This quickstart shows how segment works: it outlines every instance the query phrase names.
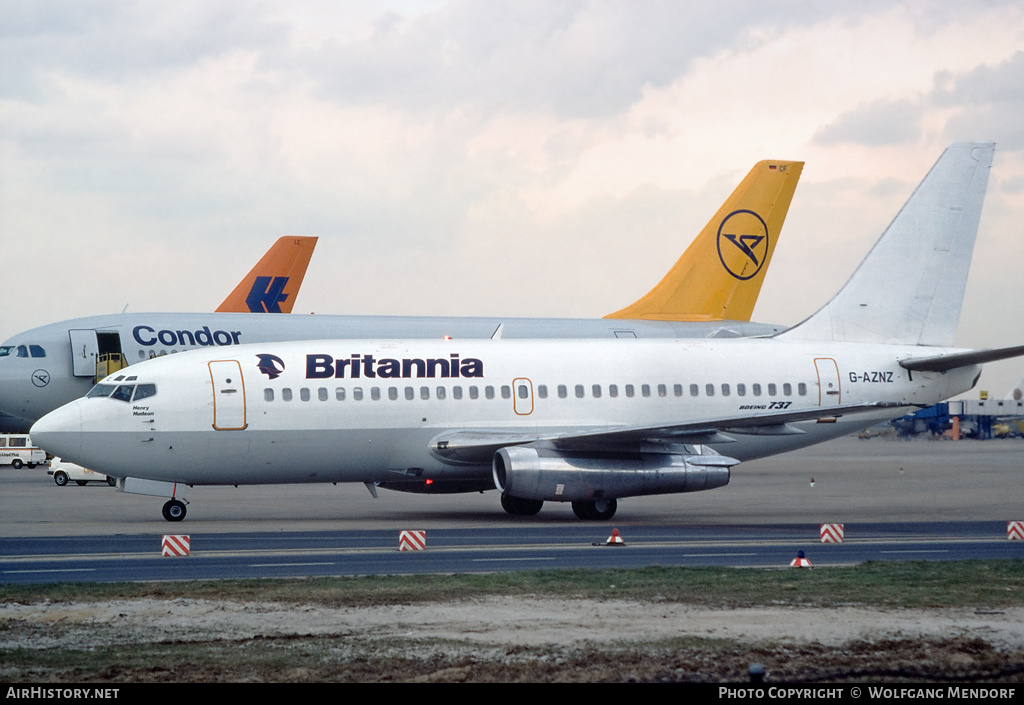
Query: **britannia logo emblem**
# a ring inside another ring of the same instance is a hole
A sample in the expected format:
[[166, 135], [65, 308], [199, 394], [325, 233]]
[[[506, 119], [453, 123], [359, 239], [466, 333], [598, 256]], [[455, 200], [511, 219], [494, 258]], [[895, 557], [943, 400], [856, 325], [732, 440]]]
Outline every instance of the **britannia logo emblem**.
[[751, 279], [759, 272], [767, 257], [769, 242], [768, 230], [765, 221], [756, 213], [749, 210], [738, 210], [727, 215], [719, 227], [717, 239], [717, 247], [720, 260], [727, 271], [734, 277], [741, 280]]
[[285, 369], [284, 363], [278, 356], [270, 354], [258, 354], [258, 368], [260, 372], [267, 375], [270, 380], [276, 379]]

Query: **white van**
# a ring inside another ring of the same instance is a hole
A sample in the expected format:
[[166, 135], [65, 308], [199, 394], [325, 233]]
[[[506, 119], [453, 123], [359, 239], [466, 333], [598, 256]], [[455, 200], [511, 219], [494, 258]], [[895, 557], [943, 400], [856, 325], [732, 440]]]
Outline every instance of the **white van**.
[[101, 482], [116, 487], [117, 479], [75, 464], [62, 461], [58, 456], [51, 461], [51, 466], [47, 473], [53, 477], [56, 484], [62, 487], [72, 481], [81, 486], [85, 486], [89, 482]]
[[43, 464], [46, 460], [46, 453], [32, 443], [28, 435], [22, 434], [5, 434], [0, 436], [0, 464], [11, 464], [16, 470], [24, 465], [33, 468], [38, 464]]

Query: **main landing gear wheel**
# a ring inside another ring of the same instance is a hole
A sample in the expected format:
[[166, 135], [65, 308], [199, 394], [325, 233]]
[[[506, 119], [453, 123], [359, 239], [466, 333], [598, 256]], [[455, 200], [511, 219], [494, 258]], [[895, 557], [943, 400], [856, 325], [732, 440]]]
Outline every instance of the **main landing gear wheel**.
[[186, 514], [186, 507], [184, 503], [175, 499], [171, 499], [163, 505], [162, 513], [165, 520], [172, 522], [177, 522], [183, 520]]
[[572, 508], [577, 517], [584, 520], [594, 520], [605, 521], [611, 519], [615, 514], [617, 507], [617, 501], [614, 499], [600, 499], [592, 501], [578, 501], [572, 502]]
[[531, 500], [514, 497], [506, 494], [501, 494], [501, 503], [502, 507], [508, 514], [524, 516], [534, 516], [539, 513], [543, 505], [543, 500]]

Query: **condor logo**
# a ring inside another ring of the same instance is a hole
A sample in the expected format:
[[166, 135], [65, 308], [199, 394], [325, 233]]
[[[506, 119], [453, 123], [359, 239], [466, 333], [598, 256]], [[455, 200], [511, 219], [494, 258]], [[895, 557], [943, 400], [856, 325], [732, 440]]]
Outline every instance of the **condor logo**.
[[720, 260], [728, 272], [734, 277], [741, 280], [751, 279], [760, 271], [766, 259], [769, 245], [769, 236], [766, 223], [758, 214], [750, 210], [738, 210], [729, 214], [722, 222], [718, 230], [717, 245]]
[[246, 300], [246, 305], [251, 313], [282, 313], [280, 304], [287, 300], [288, 295], [283, 292], [289, 281], [289, 277], [280, 277], [258, 276], [255, 281]]

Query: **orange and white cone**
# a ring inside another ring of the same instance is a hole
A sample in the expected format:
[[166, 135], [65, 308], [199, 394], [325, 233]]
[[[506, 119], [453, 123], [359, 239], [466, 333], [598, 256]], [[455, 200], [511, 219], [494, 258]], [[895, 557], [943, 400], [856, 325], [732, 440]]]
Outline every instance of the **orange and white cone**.
[[617, 528], [612, 530], [612, 535], [606, 540], [606, 545], [625, 545], [624, 541], [621, 537]]
[[810, 561], [806, 558], [803, 550], [799, 550], [796, 558], [790, 563], [790, 567], [803, 568], [811, 568], [812, 566]]

